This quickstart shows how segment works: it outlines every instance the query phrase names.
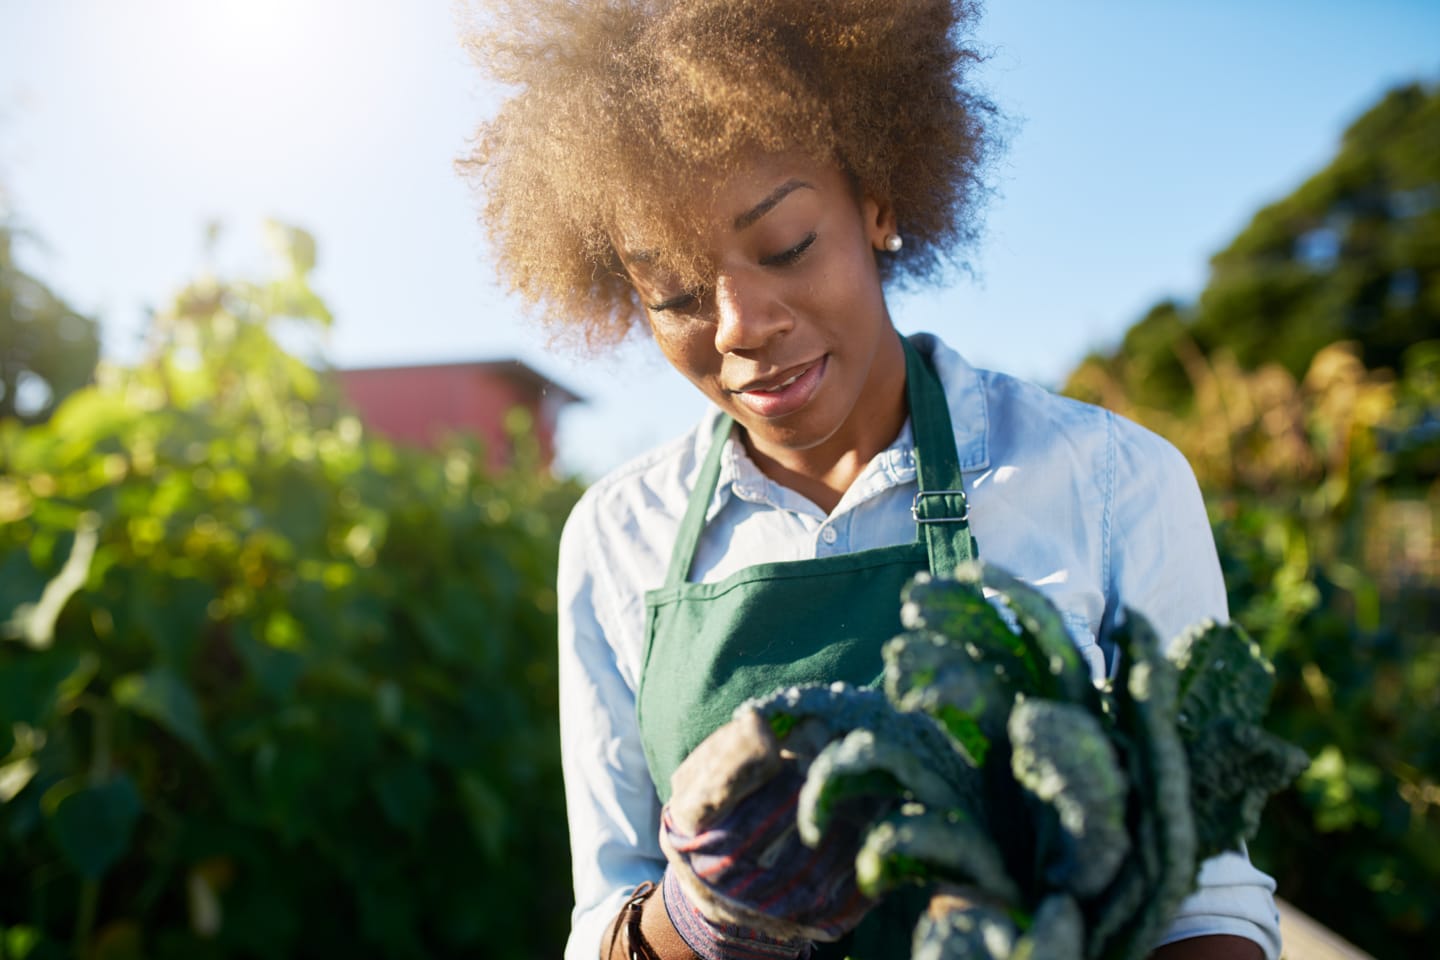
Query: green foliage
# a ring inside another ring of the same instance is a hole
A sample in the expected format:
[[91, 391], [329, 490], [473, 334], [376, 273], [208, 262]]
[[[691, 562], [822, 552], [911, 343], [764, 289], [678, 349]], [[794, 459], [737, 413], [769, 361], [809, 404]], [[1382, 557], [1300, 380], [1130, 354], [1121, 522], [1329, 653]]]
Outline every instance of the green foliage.
[[1280, 894], [1377, 956], [1421, 955], [1440, 922], [1440, 907], [1432, 892], [1440, 886], [1440, 591], [1433, 570], [1408, 568], [1404, 553], [1377, 553], [1387, 527], [1385, 518], [1397, 507], [1419, 507], [1400, 514], [1425, 532], [1437, 515], [1436, 503], [1397, 497], [1370, 480], [1344, 503], [1325, 502], [1324, 489], [1292, 490], [1267, 496], [1211, 495], [1219, 518], [1216, 529], [1234, 617], [1251, 626], [1276, 665], [1276, 689], [1271, 721], [1278, 734], [1303, 746], [1314, 760], [1297, 785], [1273, 801], [1250, 852], [1277, 879]]
[[338, 406], [325, 378], [275, 343], [281, 324], [328, 325], [329, 316], [307, 283], [314, 245], [303, 232], [274, 228], [283, 269], [262, 284], [200, 279], [156, 318], [150, 354], [134, 369], [104, 369], [97, 385], [72, 394], [45, 425], [0, 424], [0, 942], [5, 956], [51, 957], [74, 947], [86, 956], [538, 956], [559, 954], [570, 900], [558, 756], [553, 587], [558, 528], [577, 491], [546, 476], [524, 450], [511, 472], [489, 474], [483, 449], [462, 445], [434, 454], [400, 450], [373, 438]]
[[[1250, 852], [1259, 865], [1276, 875], [1279, 894], [1377, 956], [1425, 954], [1440, 924], [1440, 681], [1440, 326], [1440, 91], [1431, 84], [1395, 89], [1350, 128], [1334, 160], [1292, 194], [1263, 210], [1213, 262], [1211, 281], [1195, 306], [1165, 304], [1137, 323], [1112, 355], [1091, 357], [1072, 374], [1066, 390], [1144, 423], [1176, 444], [1193, 464], [1211, 510], [1233, 618], [1249, 631], [1275, 666], [1272, 725], [1315, 759], [1296, 786], [1275, 797]], [[1248, 726], [1193, 730], [1192, 768], [1213, 783], [1220, 756], [1259, 771], [1280, 761], [1275, 743]], [[1231, 818], [1213, 820], [1227, 835], [1254, 822], [1252, 800], [1218, 793], [1207, 801]], [[1253, 674], [1254, 693], [1272, 681]]]
[[[1253, 635], [1276, 669], [1229, 688], [1257, 699], [1273, 683], [1272, 725], [1284, 739], [1300, 744], [1316, 761], [1298, 785], [1271, 802], [1265, 825], [1250, 848], [1254, 859], [1277, 877], [1281, 895], [1379, 956], [1415, 952], [1440, 922], [1440, 909], [1430, 892], [1440, 886], [1440, 568], [1440, 434], [1433, 341], [1412, 346], [1404, 378], [1364, 368], [1357, 347], [1341, 343], [1324, 347], [1298, 382], [1275, 364], [1247, 372], [1222, 353], [1196, 360], [1194, 402], [1188, 411], [1157, 410], [1134, 402], [1117, 386], [1107, 402], [1174, 441], [1195, 468], [1210, 506], [1233, 619]], [[1232, 749], [1242, 742], [1260, 765], [1273, 745], [1251, 732], [1216, 727], [1195, 737], [1217, 748], [1191, 751], [1196, 771], [1243, 757]], [[1227, 832], [1253, 821], [1253, 810], [1242, 797], [1215, 796], [1214, 804], [1236, 817]], [[1238, 651], [1221, 657], [1230, 666], [1245, 662]], [[1327, 856], [1317, 862], [1311, 853], [1322, 842]]]
[[[1253, 821], [1218, 808], [1221, 801], [1239, 797], [1250, 812], [1305, 767], [1305, 756], [1258, 729], [1269, 686], [1255, 680], [1268, 669], [1255, 646], [1237, 628], [1203, 625], [1176, 645], [1184, 660], [1172, 663], [1144, 619], [1130, 612], [1114, 634], [1121, 661], [1113, 681], [1096, 688], [1073, 653], [1055, 608], [1035, 589], [983, 564], [969, 564], [945, 581], [920, 574], [905, 592], [901, 619], [912, 632], [892, 640], [885, 652], [885, 694], [844, 686], [789, 688], [748, 704], [768, 719], [787, 717], [785, 736], [828, 739], [809, 767], [795, 816], [802, 841], [818, 847], [843, 803], [865, 796], [873, 813], [847, 812], [870, 820], [856, 859], [857, 881], [873, 897], [913, 884], [932, 885], [929, 907], [915, 928], [913, 957], [1138, 959], [1148, 955], [1196, 878], [1198, 848], [1217, 837], [1216, 849], [1235, 849], [1253, 830]], [[1191, 756], [1215, 743], [1217, 729], [1235, 734], [1223, 745], [1237, 755], [1204, 768], [1216, 782], [1202, 787], [1190, 776]], [[953, 716], [971, 711], [957, 738]], [[1243, 655], [1233, 671], [1222, 670], [1224, 658]], [[1000, 607], [1014, 613], [1015, 627], [1008, 627]]]
[[[1014, 613], [1020, 629], [1013, 634], [1026, 654], [1023, 658], [1031, 667], [1031, 676], [1040, 696], [1094, 708], [1097, 702], [1088, 667], [1084, 664], [1057, 609], [1035, 588], [998, 568], [983, 564], [965, 564], [955, 571], [955, 579], [972, 587], [969, 593], [983, 598], [982, 588], [993, 590], [1002, 603]], [[951, 639], [964, 639], [967, 634], [951, 634]], [[981, 635], [995, 635], [993, 627]]]
[[91, 879], [100, 877], [125, 853], [141, 809], [141, 801], [134, 782], [126, 775], [88, 784], [80, 778], [62, 779], [41, 796], [41, 805], [56, 843], [66, 860], [85, 877]]
[[950, 645], [941, 635], [911, 633], [884, 647], [886, 692], [891, 701], [906, 711], [924, 712], [934, 717], [958, 743], [969, 762], [978, 767], [985, 761], [991, 742], [1004, 734], [1012, 693], [999, 676], [962, 668], [954, 669]]
[[29, 424], [45, 420], [63, 398], [91, 381], [99, 351], [98, 327], [94, 320], [77, 313], [39, 279], [21, 269], [15, 259], [15, 231], [0, 222], [0, 421], [13, 418]]

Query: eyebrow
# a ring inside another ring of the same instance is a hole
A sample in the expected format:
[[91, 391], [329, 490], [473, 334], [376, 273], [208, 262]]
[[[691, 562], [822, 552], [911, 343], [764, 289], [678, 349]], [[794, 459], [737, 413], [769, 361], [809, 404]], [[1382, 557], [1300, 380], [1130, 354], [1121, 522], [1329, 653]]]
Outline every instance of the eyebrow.
[[[736, 231], [742, 230], [753, 224], [775, 207], [779, 202], [796, 189], [815, 189], [812, 184], [794, 177], [778, 187], [753, 207], [735, 217], [731, 224]], [[651, 250], [634, 250], [625, 252], [624, 259], [640, 264], [655, 263], [659, 258], [658, 252]]]
[[814, 189], [812, 184], [798, 179], [792, 179], [778, 187], [751, 209], [735, 217], [733, 224], [734, 229], [738, 231], [747, 228], [767, 213], [785, 197], [795, 190], [803, 188]]

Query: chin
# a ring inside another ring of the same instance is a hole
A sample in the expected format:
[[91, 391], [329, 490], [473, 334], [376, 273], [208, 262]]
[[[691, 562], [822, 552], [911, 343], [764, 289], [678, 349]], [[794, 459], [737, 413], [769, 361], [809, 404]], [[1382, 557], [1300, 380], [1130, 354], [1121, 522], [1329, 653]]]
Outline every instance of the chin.
[[770, 421], [749, 422], [736, 415], [735, 420], [745, 429], [753, 444], [757, 441], [765, 447], [795, 452], [801, 452], [821, 446], [834, 435], [835, 429], [826, 429], [820, 425], [806, 420], [803, 413], [791, 418], [798, 422]]

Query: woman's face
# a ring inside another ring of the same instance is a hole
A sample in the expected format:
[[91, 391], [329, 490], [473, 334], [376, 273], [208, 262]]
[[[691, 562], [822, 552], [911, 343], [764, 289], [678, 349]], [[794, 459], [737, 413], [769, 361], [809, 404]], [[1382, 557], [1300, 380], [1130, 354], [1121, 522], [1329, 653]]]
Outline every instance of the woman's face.
[[798, 468], [859, 453], [867, 459], [892, 441], [904, 418], [904, 356], [886, 309], [874, 255], [895, 227], [889, 209], [870, 198], [858, 198], [846, 175], [839, 168], [796, 154], [766, 155], [722, 183], [711, 203], [692, 211], [702, 221], [713, 268], [714, 286], [698, 291], [682, 289], [656, 268], [644, 249], [622, 249], [621, 257], [646, 308], [655, 340], [670, 363], [745, 429], [752, 450]]

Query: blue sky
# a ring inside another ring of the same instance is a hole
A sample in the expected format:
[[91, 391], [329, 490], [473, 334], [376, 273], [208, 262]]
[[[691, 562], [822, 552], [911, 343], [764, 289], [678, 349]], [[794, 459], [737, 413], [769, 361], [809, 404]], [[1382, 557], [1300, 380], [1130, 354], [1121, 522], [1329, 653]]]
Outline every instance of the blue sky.
[[[557, 353], [496, 286], [470, 196], [451, 164], [490, 99], [464, 58], [448, 0], [0, 0], [0, 180], [10, 212], [37, 240], [22, 250], [23, 263], [103, 323], [106, 352], [117, 359], [131, 354], [145, 313], [201, 267], [203, 224], [217, 218], [228, 226], [220, 262], [239, 272], [264, 269], [260, 221], [273, 216], [315, 232], [321, 258], [314, 282], [337, 316], [326, 354], [341, 365], [517, 356], [592, 399], [561, 422], [561, 463], [591, 477], [688, 427], [704, 403], [645, 343], [597, 358]], [[1440, 79], [1440, 4], [1429, 0], [1209, 2], [992, 0], [976, 36], [993, 53], [979, 77], [1010, 120], [1010, 146], [997, 165], [974, 277], [891, 300], [900, 329], [938, 331], [976, 363], [1054, 385], [1088, 349], [1108, 344], [1158, 298], [1192, 298], [1204, 284], [1207, 260], [1265, 203], [1283, 196], [1326, 162], [1345, 126], [1396, 82]]]

